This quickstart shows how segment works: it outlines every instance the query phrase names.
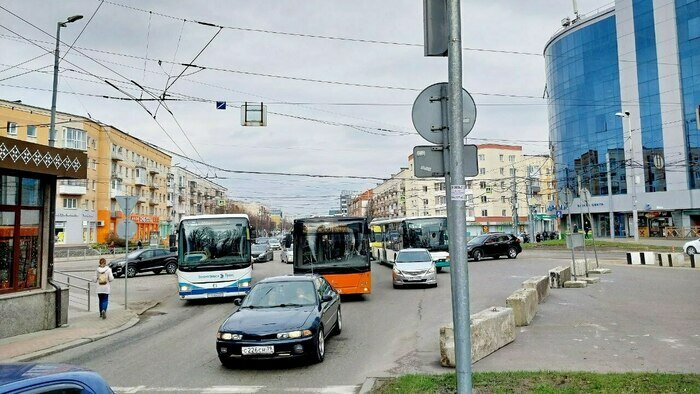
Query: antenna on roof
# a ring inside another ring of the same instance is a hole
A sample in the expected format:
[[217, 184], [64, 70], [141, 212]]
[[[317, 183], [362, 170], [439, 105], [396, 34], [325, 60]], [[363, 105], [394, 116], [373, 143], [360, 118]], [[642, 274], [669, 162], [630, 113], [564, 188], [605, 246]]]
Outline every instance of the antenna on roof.
[[572, 0], [573, 6], [573, 10], [575, 17], [574, 16], [574, 21], [576, 21], [581, 18], [580, 17], [577, 2], [577, 0]]

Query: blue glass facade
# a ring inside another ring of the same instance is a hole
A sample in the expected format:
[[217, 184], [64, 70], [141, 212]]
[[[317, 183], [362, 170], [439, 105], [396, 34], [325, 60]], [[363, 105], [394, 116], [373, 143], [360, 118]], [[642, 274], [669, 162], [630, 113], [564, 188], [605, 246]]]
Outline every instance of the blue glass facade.
[[659, 90], [658, 65], [653, 0], [633, 0], [633, 8], [637, 71], [641, 132], [643, 151], [643, 164], [637, 163], [630, 163], [634, 166], [643, 166], [644, 170], [645, 188], [646, 192], [666, 191], [665, 167], [663, 161], [664, 155], [660, 97]]
[[700, 189], [700, 130], [698, 130], [698, 120], [696, 116], [696, 109], [700, 103], [700, 0], [675, 0], [681, 83], [683, 120], [686, 143], [688, 179], [689, 189]]
[[[546, 76], [549, 99], [549, 117], [550, 135], [558, 188], [562, 190], [568, 186], [576, 195], [579, 177], [582, 187], [589, 189], [593, 196], [627, 193], [622, 119], [614, 115], [621, 110], [616, 23], [614, 14], [608, 13], [587, 24], [553, 39], [545, 49]], [[608, 190], [606, 162], [606, 156], [609, 156], [611, 165], [612, 190]]]

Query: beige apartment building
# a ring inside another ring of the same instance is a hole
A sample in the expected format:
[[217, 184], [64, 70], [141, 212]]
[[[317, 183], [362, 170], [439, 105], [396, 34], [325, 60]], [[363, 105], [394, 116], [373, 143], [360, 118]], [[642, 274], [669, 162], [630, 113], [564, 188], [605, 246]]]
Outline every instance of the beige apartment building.
[[207, 214], [213, 214], [217, 212], [217, 208], [223, 209], [227, 204], [227, 188], [224, 187], [191, 171], [180, 166], [171, 166], [167, 183], [168, 191], [166, 199], [166, 204], [169, 210], [169, 219], [172, 225], [176, 226], [184, 216]]

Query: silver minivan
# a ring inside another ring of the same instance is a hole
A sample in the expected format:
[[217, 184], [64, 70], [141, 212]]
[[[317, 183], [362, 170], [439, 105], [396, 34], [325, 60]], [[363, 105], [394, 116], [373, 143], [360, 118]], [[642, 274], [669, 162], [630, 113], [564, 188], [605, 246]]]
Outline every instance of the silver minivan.
[[417, 248], [401, 249], [396, 257], [392, 271], [393, 287], [396, 288], [408, 285], [431, 285], [437, 288], [437, 277], [436, 268], [431, 256], [427, 249]]

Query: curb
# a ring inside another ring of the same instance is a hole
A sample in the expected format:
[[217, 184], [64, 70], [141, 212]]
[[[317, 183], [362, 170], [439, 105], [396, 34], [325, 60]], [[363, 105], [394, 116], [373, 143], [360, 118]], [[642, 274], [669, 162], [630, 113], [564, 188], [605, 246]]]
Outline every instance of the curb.
[[357, 393], [362, 394], [368, 394], [372, 392], [376, 383], [376, 378], [372, 377], [367, 377], [361, 386], [359, 392]]
[[129, 321], [122, 325], [106, 332], [84, 338], [77, 339], [67, 343], [55, 346], [42, 350], [20, 356], [7, 360], [9, 362], [25, 362], [48, 356], [86, 344], [96, 341], [115, 334], [126, 330], [137, 324], [140, 320], [140, 315], [157, 306], [161, 302], [155, 301], [148, 305], [138, 311], [134, 311], [135, 315]]

